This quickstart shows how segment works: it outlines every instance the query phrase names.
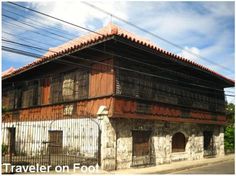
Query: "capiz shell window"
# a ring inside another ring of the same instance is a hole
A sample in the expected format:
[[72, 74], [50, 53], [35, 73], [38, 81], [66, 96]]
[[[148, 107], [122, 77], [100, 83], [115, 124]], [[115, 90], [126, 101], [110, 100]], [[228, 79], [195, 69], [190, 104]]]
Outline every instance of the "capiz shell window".
[[72, 73], [68, 74], [65, 74], [64, 76], [62, 88], [62, 92], [63, 100], [73, 100], [74, 96], [74, 93], [75, 75]]

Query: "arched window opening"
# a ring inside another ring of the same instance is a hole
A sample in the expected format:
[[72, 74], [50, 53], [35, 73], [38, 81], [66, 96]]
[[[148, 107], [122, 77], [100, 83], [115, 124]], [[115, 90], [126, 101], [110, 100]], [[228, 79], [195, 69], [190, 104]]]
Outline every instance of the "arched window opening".
[[183, 152], [185, 151], [186, 141], [184, 134], [180, 132], [178, 132], [174, 134], [172, 138], [172, 152]]

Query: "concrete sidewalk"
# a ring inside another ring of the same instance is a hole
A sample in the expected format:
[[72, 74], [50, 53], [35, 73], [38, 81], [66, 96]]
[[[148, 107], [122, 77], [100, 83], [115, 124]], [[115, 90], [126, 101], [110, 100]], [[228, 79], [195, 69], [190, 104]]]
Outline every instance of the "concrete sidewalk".
[[189, 161], [184, 161], [174, 162], [170, 164], [157, 165], [157, 166], [142, 168], [138, 168], [124, 169], [108, 172], [106, 173], [111, 174], [155, 174], [165, 174], [169, 173], [183, 170], [193, 168], [204, 166], [208, 165], [222, 162], [232, 160], [234, 160], [234, 154], [229, 154], [231, 155], [226, 155], [222, 157], [214, 158], [207, 158], [199, 160]]
[[[227, 161], [234, 160], [234, 154], [229, 154], [231, 155], [226, 155], [222, 157], [214, 158], [207, 158], [199, 160], [189, 161], [184, 161], [174, 162], [170, 164], [164, 164], [150, 167], [140, 168], [136, 168], [122, 169], [113, 171], [109, 171], [99, 170], [93, 174], [140, 174], [166, 174], [170, 173], [184, 170], [189, 169], [200, 167], [222, 162]], [[68, 171], [70, 172], [58, 173], [54, 172], [56, 171], [51, 171], [48, 173], [23, 173], [26, 174], [73, 174], [79, 174], [77, 175], [84, 174], [89, 174], [89, 173], [78, 171], [73, 172], [73, 170]]]

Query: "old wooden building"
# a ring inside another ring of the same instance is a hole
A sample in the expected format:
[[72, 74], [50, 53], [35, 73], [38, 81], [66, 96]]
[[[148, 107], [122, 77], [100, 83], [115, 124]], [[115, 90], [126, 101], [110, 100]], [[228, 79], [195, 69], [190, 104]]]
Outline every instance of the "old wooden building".
[[109, 24], [95, 33], [90, 33], [56, 48], [52, 48], [42, 57], [27, 65], [16, 70], [12, 69], [2, 76], [2, 105], [8, 110], [2, 117], [2, 136], [6, 151], [3, 157], [3, 162], [16, 162], [50, 164], [71, 164], [75, 162], [80, 162], [86, 164], [99, 163], [103, 169], [110, 170], [142, 165], [154, 165], [181, 160], [191, 160], [200, 159], [207, 155], [219, 156], [224, 155], [224, 135], [223, 126], [226, 122], [224, 88], [234, 86], [234, 81], [193, 62], [162, 49], [147, 40], [128, 32], [113, 24]]

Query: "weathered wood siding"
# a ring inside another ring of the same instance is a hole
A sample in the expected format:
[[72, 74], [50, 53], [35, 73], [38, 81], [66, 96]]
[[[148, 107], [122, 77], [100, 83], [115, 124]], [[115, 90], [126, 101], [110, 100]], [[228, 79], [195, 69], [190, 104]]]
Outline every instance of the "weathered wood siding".
[[113, 60], [111, 59], [106, 59], [108, 60], [104, 60], [103, 63], [108, 64], [110, 64], [108, 65], [99, 64], [94, 64], [92, 65], [92, 69], [90, 74], [89, 83], [89, 97], [95, 97], [100, 96], [111, 95], [113, 92], [114, 91], [113, 87], [114, 80], [113, 67], [109, 65], [113, 64]]
[[[55, 120], [73, 118], [96, 118], [97, 116], [96, 114], [99, 108], [99, 107], [103, 105], [108, 107], [108, 113], [110, 117], [112, 115], [113, 105], [113, 99], [114, 98], [110, 97], [108, 98], [103, 98], [88, 100], [81, 101], [74, 103], [65, 103], [57, 105], [42, 106], [40, 107], [29, 108], [18, 110], [13, 111], [5, 114], [4, 115], [2, 119], [3, 122], [22, 121], [36, 121]], [[74, 106], [73, 113], [72, 115], [64, 115], [65, 107], [69, 105], [73, 105]]]
[[39, 94], [40, 96], [40, 102], [42, 105], [49, 104], [50, 100], [49, 97], [50, 99], [50, 78], [46, 78], [42, 80], [41, 79], [40, 86]]
[[211, 124], [222, 124], [226, 123], [226, 118], [224, 114], [221, 114], [215, 113], [199, 110], [193, 109], [183, 108], [176, 106], [171, 106], [167, 104], [153, 103], [152, 104], [148, 103], [140, 103], [140, 101], [133, 100], [129, 100], [124, 98], [115, 98], [114, 103], [114, 108], [113, 117], [116, 118], [116, 117], [123, 118], [145, 119], [154, 119], [163, 121], [178, 122], [202, 123]]

